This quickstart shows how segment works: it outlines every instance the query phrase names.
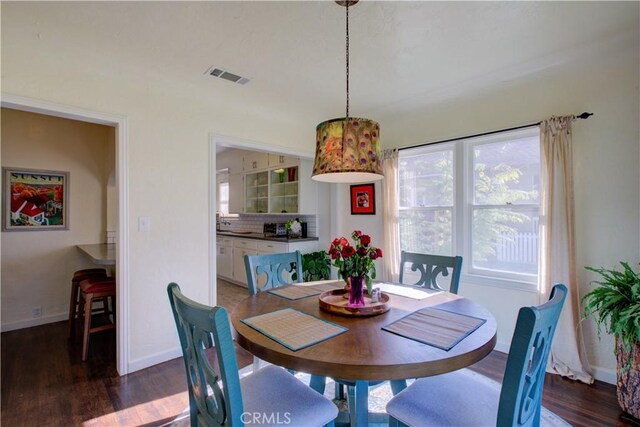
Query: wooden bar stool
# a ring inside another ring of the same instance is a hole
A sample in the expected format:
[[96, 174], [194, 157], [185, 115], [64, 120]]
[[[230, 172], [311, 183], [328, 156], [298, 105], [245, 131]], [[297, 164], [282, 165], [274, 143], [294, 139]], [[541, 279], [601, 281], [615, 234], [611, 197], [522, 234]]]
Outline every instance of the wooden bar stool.
[[[112, 278], [99, 278], [80, 281], [80, 302], [79, 317], [81, 321], [83, 340], [82, 360], [86, 361], [88, 355], [88, 351], [90, 334], [111, 329], [115, 329], [116, 323], [115, 301], [116, 293], [116, 281]], [[96, 298], [104, 298], [104, 312], [102, 316], [105, 323], [92, 326], [93, 321], [92, 304]], [[111, 301], [111, 309], [109, 305], [109, 298]]]
[[75, 323], [78, 316], [79, 297], [80, 293], [79, 288], [79, 283], [84, 280], [90, 279], [107, 278], [106, 270], [102, 268], [94, 268], [90, 269], [84, 269], [74, 272], [72, 280], [69, 310], [69, 333], [68, 337], [71, 339], [75, 338]]

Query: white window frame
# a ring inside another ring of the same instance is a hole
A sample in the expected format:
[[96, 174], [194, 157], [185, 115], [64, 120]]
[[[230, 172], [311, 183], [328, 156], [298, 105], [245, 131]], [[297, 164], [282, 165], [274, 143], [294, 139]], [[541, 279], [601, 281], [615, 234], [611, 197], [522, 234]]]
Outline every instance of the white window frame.
[[[416, 155], [453, 149], [454, 187], [452, 246], [454, 254], [462, 254], [464, 260], [461, 277], [461, 281], [468, 284], [499, 287], [530, 292], [537, 292], [537, 274], [521, 274], [473, 268], [472, 263], [472, 218], [474, 207], [473, 198], [474, 194], [473, 181], [473, 150], [476, 146], [511, 140], [517, 138], [539, 136], [539, 127], [531, 127], [512, 131], [508, 131], [472, 138], [462, 138], [455, 141], [423, 147], [411, 151], [411, 155]], [[539, 207], [539, 204], [524, 204], [514, 205], [518, 208]]]
[[428, 145], [412, 150], [412, 157], [442, 151], [452, 151], [453, 183], [454, 194], [453, 195], [453, 202], [452, 206], [448, 206], [444, 205], [440, 206], [418, 207], [404, 209], [399, 206], [399, 211], [404, 210], [415, 210], [434, 211], [446, 209], [452, 209], [452, 241], [451, 245], [454, 254], [457, 253], [457, 248], [460, 247], [457, 240], [460, 233], [457, 232], [458, 226], [458, 213], [460, 210], [457, 206], [457, 195], [460, 194], [459, 184], [461, 181], [458, 175], [456, 166], [458, 165], [458, 148], [455, 142], [447, 143], [435, 144], [431, 146]]

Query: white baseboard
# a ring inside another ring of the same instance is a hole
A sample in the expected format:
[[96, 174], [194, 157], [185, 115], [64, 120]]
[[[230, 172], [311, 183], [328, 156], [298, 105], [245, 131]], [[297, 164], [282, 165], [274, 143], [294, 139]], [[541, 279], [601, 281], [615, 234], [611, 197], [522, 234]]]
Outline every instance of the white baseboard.
[[0, 326], [0, 332], [6, 332], [21, 329], [52, 323], [67, 320], [69, 315], [66, 311], [65, 313], [54, 314], [36, 318], [24, 320], [19, 321], [10, 323], [5, 323]]
[[128, 368], [127, 372], [130, 373], [168, 361], [182, 356], [182, 351], [179, 346], [172, 349], [151, 355], [151, 356], [146, 357], [135, 360], [128, 363]]
[[510, 342], [497, 342], [495, 347], [494, 348], [495, 351], [498, 351], [503, 353], [508, 354], [510, 346]]
[[596, 380], [611, 384], [616, 385], [617, 379], [615, 370], [604, 368], [592, 366], [593, 375]]
[[[595, 379], [606, 383], [615, 385], [617, 380], [616, 374], [615, 370], [593, 366], [591, 366], [592, 372]], [[508, 354], [510, 343], [498, 342], [493, 350]]]

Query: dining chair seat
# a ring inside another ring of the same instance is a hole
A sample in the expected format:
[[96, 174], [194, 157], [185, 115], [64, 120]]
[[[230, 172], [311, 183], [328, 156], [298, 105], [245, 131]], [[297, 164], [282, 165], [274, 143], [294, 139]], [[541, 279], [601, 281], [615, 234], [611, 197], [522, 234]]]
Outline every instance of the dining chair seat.
[[[178, 285], [173, 282], [166, 287], [180, 340], [188, 387], [191, 426], [240, 426], [245, 425], [278, 426], [286, 425], [297, 426], [332, 426], [338, 413], [337, 407], [328, 399], [310, 388], [282, 368], [269, 366], [240, 379], [227, 311], [222, 307], [210, 307], [191, 300], [183, 295]], [[210, 362], [207, 350], [213, 348], [217, 356], [217, 370]]]
[[[495, 426], [497, 421], [498, 403], [500, 391], [500, 384], [489, 379], [478, 381], [477, 374], [468, 369], [465, 369], [446, 374], [430, 377], [422, 378], [397, 395], [387, 404], [387, 412], [392, 415], [403, 424], [409, 426]], [[424, 409], [428, 404], [428, 412]]]
[[539, 426], [545, 371], [554, 334], [568, 288], [558, 283], [552, 290], [549, 302], [537, 307], [522, 307], [519, 312], [509, 352], [502, 386], [470, 370], [465, 370], [419, 379], [391, 399], [386, 406], [390, 427], [406, 426]]
[[[242, 396], [245, 413], [256, 414], [280, 414], [280, 425], [303, 426], [330, 424], [336, 417], [338, 413], [337, 408], [332, 402], [325, 398], [320, 398], [321, 395], [282, 368], [273, 365], [269, 365], [241, 379]], [[255, 425], [245, 419], [246, 425]], [[274, 420], [274, 424], [278, 424], [278, 420]]]

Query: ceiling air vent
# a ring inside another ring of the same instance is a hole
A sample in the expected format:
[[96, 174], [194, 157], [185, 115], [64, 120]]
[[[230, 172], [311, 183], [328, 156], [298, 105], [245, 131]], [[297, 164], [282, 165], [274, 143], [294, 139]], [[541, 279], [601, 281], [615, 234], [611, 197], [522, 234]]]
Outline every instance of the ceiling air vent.
[[236, 83], [244, 85], [250, 81], [249, 79], [229, 72], [212, 66], [208, 69], [206, 73], [212, 76], [230, 81]]

